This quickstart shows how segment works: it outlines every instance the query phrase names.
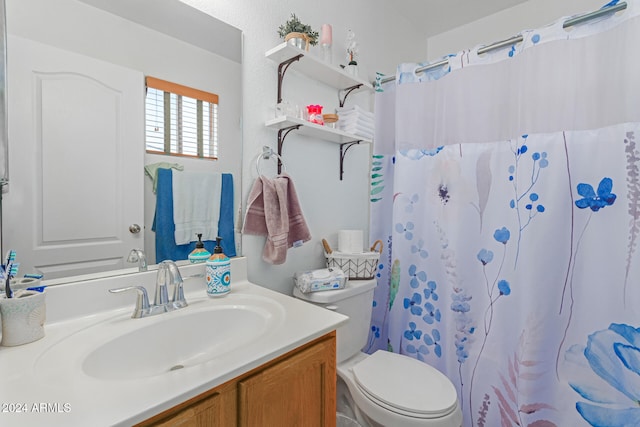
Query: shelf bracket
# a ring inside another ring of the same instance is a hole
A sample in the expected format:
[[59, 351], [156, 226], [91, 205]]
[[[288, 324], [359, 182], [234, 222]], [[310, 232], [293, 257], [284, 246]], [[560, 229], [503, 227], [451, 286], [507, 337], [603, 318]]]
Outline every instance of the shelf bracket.
[[278, 165], [277, 170], [279, 175], [281, 173], [282, 165], [281, 159], [284, 140], [291, 131], [299, 129], [302, 125], [295, 125], [287, 127], [278, 130], [278, 144], [277, 148], [278, 160]]
[[344, 159], [347, 152], [352, 146], [360, 144], [361, 140], [356, 140], [358, 141], [354, 141], [340, 144], [340, 152], [339, 173], [339, 177], [341, 181], [343, 180], [344, 168]]
[[[339, 90], [339, 104], [340, 108], [344, 107], [344, 105], [349, 94], [353, 91], [360, 88], [363, 84], [358, 84], [344, 89]], [[341, 95], [344, 93], [344, 96]]]
[[278, 76], [277, 99], [278, 104], [282, 102], [282, 88], [284, 76], [289, 66], [294, 62], [299, 60], [304, 54], [300, 54], [293, 57], [279, 64], [278, 69]]

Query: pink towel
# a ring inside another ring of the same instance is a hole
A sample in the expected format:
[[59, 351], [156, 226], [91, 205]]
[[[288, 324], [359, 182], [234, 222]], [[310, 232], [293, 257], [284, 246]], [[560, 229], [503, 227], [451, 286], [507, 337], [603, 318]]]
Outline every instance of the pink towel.
[[267, 238], [263, 252], [263, 258], [266, 262], [277, 265], [285, 262], [288, 248], [300, 245], [310, 240], [311, 236], [302, 212], [293, 182], [287, 174], [283, 173], [271, 179], [261, 176], [257, 178], [248, 197], [248, 207], [242, 231], [247, 234], [266, 236]]

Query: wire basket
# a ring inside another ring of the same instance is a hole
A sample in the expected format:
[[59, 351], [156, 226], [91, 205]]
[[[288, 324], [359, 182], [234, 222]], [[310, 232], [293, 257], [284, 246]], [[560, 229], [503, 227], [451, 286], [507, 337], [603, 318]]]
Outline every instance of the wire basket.
[[322, 243], [325, 251], [326, 265], [329, 268], [339, 268], [346, 274], [349, 279], [354, 280], [364, 280], [374, 278], [380, 256], [383, 249], [383, 244], [381, 240], [376, 240], [368, 252], [350, 254], [337, 252], [333, 252], [330, 246], [326, 240], [322, 238]]

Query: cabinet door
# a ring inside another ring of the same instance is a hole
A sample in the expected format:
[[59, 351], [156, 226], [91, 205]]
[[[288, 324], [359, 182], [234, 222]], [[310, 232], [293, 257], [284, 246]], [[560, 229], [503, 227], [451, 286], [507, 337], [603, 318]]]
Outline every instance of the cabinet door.
[[236, 425], [236, 390], [235, 383], [230, 383], [219, 387], [211, 391], [197, 397], [138, 425], [137, 427], [147, 426], [160, 427], [224, 427]]
[[239, 398], [238, 425], [245, 427], [265, 426], [292, 427], [335, 426], [336, 420], [336, 362], [335, 335], [331, 335], [328, 339], [319, 342], [243, 380], [238, 383]]
[[335, 426], [336, 420], [336, 349], [334, 336], [285, 359], [253, 376], [239, 382], [238, 386], [239, 396], [239, 426], [245, 427], [256, 426], [267, 426], [292, 427]]

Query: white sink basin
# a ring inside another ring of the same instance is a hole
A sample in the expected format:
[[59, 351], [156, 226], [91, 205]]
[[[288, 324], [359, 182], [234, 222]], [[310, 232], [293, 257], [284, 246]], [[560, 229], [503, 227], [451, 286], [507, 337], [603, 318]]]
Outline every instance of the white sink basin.
[[82, 368], [87, 375], [98, 378], [111, 379], [137, 378], [157, 375], [201, 363], [213, 357], [235, 349], [263, 334], [268, 328], [269, 313], [251, 306], [239, 307], [226, 306], [187, 313], [182, 316], [171, 318], [165, 316], [158, 322], [140, 328], [109, 341], [91, 352], [84, 360]]
[[213, 301], [206, 299], [192, 303], [186, 308], [141, 319], [130, 319], [126, 313], [119, 315], [81, 330], [56, 343], [41, 354], [36, 363], [36, 371], [50, 373], [53, 366], [58, 373], [74, 373], [101, 380], [132, 380], [157, 376], [208, 362], [260, 340], [268, 339], [268, 334], [284, 320], [284, 309], [279, 303], [267, 298], [256, 296], [231, 294], [222, 299]]

